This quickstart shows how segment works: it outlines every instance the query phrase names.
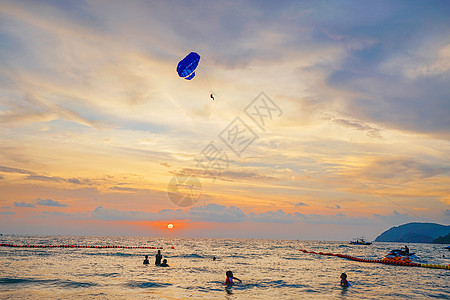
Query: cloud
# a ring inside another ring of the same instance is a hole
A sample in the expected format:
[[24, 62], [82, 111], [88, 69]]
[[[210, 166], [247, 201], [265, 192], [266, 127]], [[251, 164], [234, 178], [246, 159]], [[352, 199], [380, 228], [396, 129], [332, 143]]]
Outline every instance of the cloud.
[[119, 191], [131, 192], [135, 192], [142, 191], [142, 189], [141, 189], [126, 187], [112, 186], [114, 187], [110, 187], [109, 189]]
[[283, 210], [271, 211], [256, 213], [245, 213], [237, 207], [233, 206], [228, 207], [216, 204], [210, 204], [200, 207], [192, 207], [186, 212], [179, 209], [165, 209], [156, 213], [141, 211], [123, 211], [110, 208], [98, 207], [91, 212], [92, 216], [97, 219], [112, 221], [116, 221], [120, 220], [125, 221], [156, 221], [179, 220], [186, 220], [194, 222], [209, 222], [232, 223], [249, 222], [286, 224], [300, 222], [315, 224], [371, 224], [375, 221], [365, 218], [349, 218], [343, 214], [331, 215], [301, 214], [297, 212], [293, 214], [284, 212]]
[[424, 162], [406, 157], [381, 157], [373, 159], [363, 168], [356, 174], [352, 177], [359, 178], [364, 178], [373, 181], [383, 182], [388, 181], [392, 183], [394, 179], [397, 182], [410, 182], [414, 180], [420, 180], [446, 174], [450, 171], [450, 167], [444, 165]]
[[36, 207], [35, 205], [31, 203], [19, 202], [14, 202], [14, 206], [17, 207]]
[[352, 120], [340, 119], [332, 118], [331, 121], [341, 126], [342, 126], [354, 129], [361, 131], [364, 131], [367, 135], [367, 136], [375, 138], [380, 138], [381, 136], [381, 129], [373, 127], [363, 122], [359, 121]]
[[225, 171], [207, 170], [207, 171], [200, 169], [184, 168], [179, 172], [169, 172], [174, 175], [183, 174], [187, 174], [196, 176], [200, 178], [211, 178], [218, 179], [226, 181], [233, 181], [231, 182], [246, 180], [251, 181], [266, 182], [271, 181], [275, 181], [279, 180], [278, 178], [266, 175], [262, 175], [257, 172], [241, 171]]
[[26, 176], [25, 180], [31, 180], [47, 182], [64, 182], [79, 185], [93, 185], [94, 183], [91, 179], [85, 178], [65, 178], [57, 176], [49, 176], [39, 175], [33, 174], [35, 175], [30, 175]]
[[245, 213], [240, 209], [234, 206], [228, 207], [216, 204], [208, 204], [207, 206], [201, 207], [192, 207], [188, 212], [188, 217], [195, 221], [216, 222], [240, 222], [245, 221], [246, 217]]
[[72, 217], [75, 215], [70, 213], [59, 212], [55, 211], [56, 212], [43, 211], [42, 213], [41, 211], [41, 216], [56, 216], [61, 217], [59, 216], [66, 217]]
[[122, 211], [110, 208], [106, 208], [99, 206], [92, 211], [91, 214], [94, 218], [110, 221], [115, 221], [119, 220], [126, 221], [160, 221], [170, 219], [183, 220], [187, 219], [187, 214], [180, 209], [174, 210], [170, 210], [166, 209], [156, 213], [140, 211]]
[[450, 44], [446, 44], [440, 48], [434, 49], [428, 49], [425, 47], [397, 55], [384, 63], [382, 66], [387, 72], [395, 73], [399, 73], [408, 78], [413, 79], [417, 79], [426, 77], [439, 75], [450, 71]]
[[[57, 104], [54, 104], [36, 94], [32, 94], [31, 92], [25, 92], [26, 87], [22, 86], [24, 95], [18, 99], [18, 103], [22, 104], [21, 106], [16, 103], [10, 105], [12, 109], [9, 110], [0, 115], [0, 123], [5, 125], [12, 126], [23, 125], [27, 123], [31, 123], [48, 122], [57, 119], [62, 119], [71, 121], [88, 126], [97, 126], [96, 122], [86, 119], [76, 112], [65, 108]], [[17, 78], [17, 84], [25, 85], [25, 83], [21, 82], [19, 78]], [[5, 73], [3, 76], [7, 76]]]
[[342, 208], [338, 205], [333, 205], [335, 206], [326, 206], [326, 208], [333, 209], [338, 209]]
[[17, 213], [10, 211], [2, 211], [4, 212], [0, 212], [0, 215], [14, 215]]
[[22, 169], [6, 167], [4, 166], [0, 166], [0, 172], [12, 173], [27, 174], [31, 175], [35, 173], [34, 172]]
[[45, 206], [62, 207], [67, 207], [67, 205], [51, 199], [45, 199], [37, 198], [35, 201], [36, 204], [41, 206]]
[[12, 146], [11, 144], [13, 143], [8, 143], [8, 146], [4, 145], [0, 146], [0, 154], [3, 158], [4, 162], [8, 161], [12, 163], [17, 163], [21, 165], [29, 165], [32, 160], [24, 153], [24, 149], [25, 148], [20, 145]]
[[[24, 178], [27, 180], [32, 180], [48, 182], [66, 182], [74, 184], [85, 185], [91, 185], [92, 183], [93, 182], [89, 179], [85, 178], [68, 178], [68, 179], [56, 176], [48, 176], [40, 175], [35, 172], [28, 170], [3, 166], [0, 166], [0, 172], [11, 173], [24, 174], [28, 175]], [[0, 176], [0, 180], [1, 179], [5, 178], [2, 176]]]
[[370, 219], [361, 217], [362, 218], [348, 217], [341, 213], [334, 215], [330, 215], [308, 214], [302, 214], [297, 212], [293, 214], [301, 221], [305, 223], [312, 224], [341, 224], [354, 225], [373, 224], [375, 221]]
[[[434, 137], [447, 139], [450, 135], [450, 121], [446, 114], [450, 108], [448, 97], [450, 87], [448, 86], [449, 62], [447, 55], [447, 48], [439, 52], [442, 58], [430, 64], [430, 68], [425, 68], [406, 62], [402, 64], [403, 72], [398, 73], [398, 57], [405, 53], [409, 54], [423, 51], [425, 56], [431, 57], [435, 55], [435, 49], [420, 49], [421, 45], [429, 44], [433, 38], [433, 45], [441, 43], [445, 38], [443, 32], [432, 37], [425, 33], [425, 26], [418, 28], [409, 22], [415, 19], [413, 15], [422, 14], [417, 6], [409, 16], [410, 21], [403, 18], [407, 15], [395, 17], [396, 20], [403, 19], [406, 23], [376, 22], [385, 24], [381, 27], [391, 25], [390, 32], [384, 27], [385, 34], [376, 37], [377, 30], [367, 30], [357, 33], [371, 36], [376, 42], [365, 46], [361, 49], [350, 50], [340, 67], [336, 69], [329, 75], [328, 80], [329, 85], [353, 95], [349, 96], [345, 102], [346, 107], [351, 108], [345, 111], [346, 115], [355, 119], [387, 128], [416, 133], [425, 134]], [[394, 34], [399, 34], [405, 27], [407, 26], [414, 38], [398, 44], [387, 51], [386, 45], [390, 44]], [[354, 122], [340, 121], [341, 125], [353, 127], [357, 129], [364, 130], [372, 135], [377, 136], [379, 131]], [[350, 34], [358, 29], [347, 29], [341, 34]], [[438, 18], [434, 21], [449, 25], [448, 21]], [[411, 62], [416, 60], [418, 56], [414, 56], [405, 60]], [[429, 27], [432, 21], [429, 18], [426, 22]], [[436, 16], [440, 12], [435, 11]]]
[[70, 178], [66, 180], [66, 181], [73, 184], [84, 185], [92, 185], [93, 183], [90, 179], [84, 178]]
[[292, 214], [287, 214], [282, 210], [280, 209], [276, 211], [270, 211], [254, 214], [256, 213], [251, 213], [247, 214], [248, 219], [251, 221], [255, 222], [274, 223], [293, 223], [298, 221], [297, 217], [296, 219]]
[[396, 225], [406, 223], [414, 220], [417, 218], [412, 217], [407, 213], [402, 214], [397, 212], [395, 209], [392, 214], [388, 215], [386, 215], [374, 214], [373, 216], [379, 219], [388, 224]]
[[449, 216], [450, 218], [450, 210], [448, 209], [443, 211], [444, 216]]
[[54, 217], [67, 219], [76, 220], [87, 220], [92, 218], [92, 217], [89, 213], [83, 212], [78, 212], [70, 213], [55, 211], [44, 211], [40, 213], [40, 216], [44, 218], [50, 218]]
[[140, 211], [121, 211], [114, 209], [101, 207], [98, 207], [92, 211], [92, 217], [104, 220], [153, 221], [160, 221], [173, 219], [178, 220], [186, 220], [212, 222], [240, 222], [245, 220], [245, 214], [238, 208], [231, 206], [228, 208], [224, 206], [215, 204], [209, 204], [204, 207], [191, 207], [188, 212], [185, 212], [180, 209], [164, 209], [156, 213]]
[[296, 207], [307, 206], [309, 205], [303, 202], [299, 202], [292, 204]]
[[75, 184], [81, 184], [83, 183], [79, 180], [81, 179], [75, 178], [71, 178], [67, 180], [69, 181], [68, 182]]
[[44, 181], [51, 182], [59, 182], [63, 180], [62, 178], [58, 177], [54, 177], [38, 175], [30, 175], [25, 178], [28, 180]]

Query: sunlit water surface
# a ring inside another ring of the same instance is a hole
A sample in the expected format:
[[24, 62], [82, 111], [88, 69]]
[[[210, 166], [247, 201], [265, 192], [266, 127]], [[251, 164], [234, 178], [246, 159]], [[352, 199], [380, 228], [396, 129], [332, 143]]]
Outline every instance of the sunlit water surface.
[[[156, 250], [136, 249], [35, 248], [16, 248], [0, 247], [0, 299], [92, 299], [135, 299], [139, 298], [158, 299], [356, 299], [397, 299], [401, 298], [420, 299], [429, 298], [450, 299], [450, 270], [431, 269], [356, 262], [336, 257], [307, 254], [297, 251], [301, 249], [345, 254], [364, 258], [379, 259], [391, 249], [404, 246], [396, 243], [376, 243], [371, 246], [351, 246], [344, 242], [237, 239], [176, 239], [121, 237], [22, 236], [0, 236], [0, 243], [30, 244], [122, 245], [127, 246], [161, 246], [164, 258], [168, 259], [169, 268], [156, 267], [153, 263]], [[450, 252], [442, 245], [420, 244], [409, 244], [409, 248], [417, 254], [424, 263], [450, 264]], [[227, 290], [224, 285], [226, 270], [232, 270], [236, 276], [244, 282]], [[346, 289], [339, 286], [341, 272], [346, 272], [352, 286]], [[151, 264], [145, 267], [142, 263], [145, 255], [151, 256]], [[211, 260], [216, 255], [217, 261]]]

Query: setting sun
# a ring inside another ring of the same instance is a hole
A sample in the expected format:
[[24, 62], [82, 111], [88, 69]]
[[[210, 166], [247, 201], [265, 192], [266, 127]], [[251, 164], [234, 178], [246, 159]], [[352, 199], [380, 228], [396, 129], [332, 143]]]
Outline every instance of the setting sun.
[[167, 225], [168, 229], [172, 229], [173, 228], [173, 224], [169, 224]]

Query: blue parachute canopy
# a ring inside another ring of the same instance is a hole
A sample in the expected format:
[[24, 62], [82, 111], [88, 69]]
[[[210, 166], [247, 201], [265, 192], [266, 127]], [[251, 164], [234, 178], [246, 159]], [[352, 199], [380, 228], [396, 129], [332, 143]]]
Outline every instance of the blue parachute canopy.
[[182, 77], [187, 80], [191, 80], [195, 75], [195, 70], [197, 67], [200, 59], [200, 55], [194, 52], [190, 52], [184, 59], [179, 62], [177, 68], [177, 72], [180, 77]]

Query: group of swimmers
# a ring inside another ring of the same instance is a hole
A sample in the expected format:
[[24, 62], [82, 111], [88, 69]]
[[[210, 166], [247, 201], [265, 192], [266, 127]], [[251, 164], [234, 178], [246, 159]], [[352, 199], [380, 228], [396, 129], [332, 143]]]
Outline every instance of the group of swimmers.
[[[162, 257], [161, 250], [158, 250], [158, 252], [155, 256], [155, 264], [156, 266], [165, 267], [169, 267], [169, 265], [167, 263], [167, 259], [164, 259], [161, 264]], [[148, 265], [149, 264], [148, 255], [145, 255], [145, 258], [143, 262], [144, 265]]]
[[[236, 277], [234, 277], [233, 272], [229, 270], [230, 271], [226, 271], [226, 279], [224, 284], [228, 286], [228, 287], [234, 285], [234, 280], [238, 281], [240, 284], [243, 281]], [[158, 250], [157, 254], [155, 256], [155, 264], [156, 266], [165, 267], [170, 267], [167, 263], [167, 259], [164, 259], [161, 264], [162, 257], [161, 250]], [[347, 281], [347, 275], [343, 272], [340, 277], [341, 279], [340, 285], [343, 287], [348, 287], [352, 285]], [[145, 258], [143, 262], [144, 266], [149, 264], [148, 255], [145, 255]], [[213, 261], [215, 261], [217, 257], [213, 256]]]

